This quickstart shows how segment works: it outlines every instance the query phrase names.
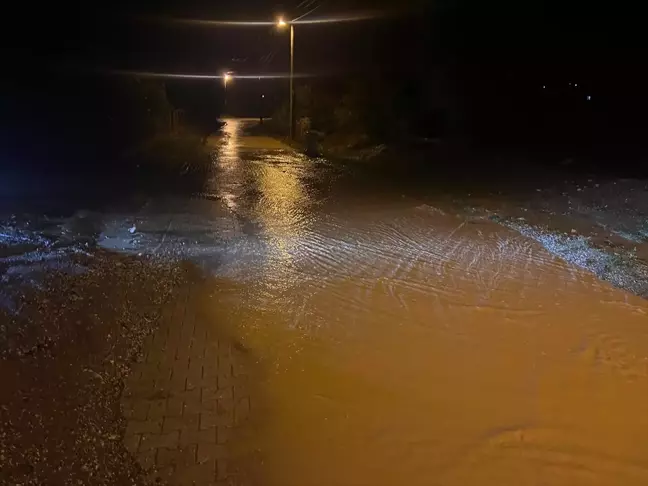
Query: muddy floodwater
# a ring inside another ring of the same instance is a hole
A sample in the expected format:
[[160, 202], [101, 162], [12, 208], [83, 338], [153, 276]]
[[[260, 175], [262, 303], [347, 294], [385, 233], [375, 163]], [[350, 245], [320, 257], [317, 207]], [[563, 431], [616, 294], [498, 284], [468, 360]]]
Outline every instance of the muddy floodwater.
[[231, 211], [234, 228], [213, 274], [236, 289], [214, 294], [214, 305], [221, 306], [224, 317], [261, 367], [255, 432], [243, 444], [258, 451], [257, 481], [269, 485], [614, 485], [648, 485], [648, 306], [645, 301], [596, 279], [592, 274], [564, 263], [533, 240], [488, 220], [466, 220], [432, 198], [399, 189], [399, 180], [363, 183], [363, 174], [282, 151], [255, 151], [239, 138], [238, 124], [230, 121], [229, 136], [219, 148], [219, 173], [213, 195]]
[[213, 141], [216, 173], [210, 189], [196, 198], [153, 199], [136, 214], [106, 214], [100, 243], [107, 248], [182, 254], [205, 270], [214, 281], [213, 303], [225, 326], [257, 365], [253, 371], [252, 427], [237, 440], [236, 449], [247, 452], [253, 484], [273, 486], [392, 485], [494, 486], [513, 485], [648, 485], [648, 301], [596, 278], [593, 274], [559, 258], [539, 241], [487, 218], [470, 218], [458, 212], [446, 195], [430, 190], [431, 185], [397, 169], [379, 181], [366, 176], [372, 171], [361, 163], [349, 166], [303, 157], [278, 144], [242, 135], [243, 121], [229, 120], [223, 138]]

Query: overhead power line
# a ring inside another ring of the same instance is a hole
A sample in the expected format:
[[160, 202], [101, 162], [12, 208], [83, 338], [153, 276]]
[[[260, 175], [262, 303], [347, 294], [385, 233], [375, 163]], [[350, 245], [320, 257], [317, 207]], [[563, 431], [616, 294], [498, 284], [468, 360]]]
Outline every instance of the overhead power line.
[[321, 5], [321, 4], [316, 6], [304, 14], [292, 20], [294, 21], [291, 22], [296, 22], [311, 14], [318, 9]]

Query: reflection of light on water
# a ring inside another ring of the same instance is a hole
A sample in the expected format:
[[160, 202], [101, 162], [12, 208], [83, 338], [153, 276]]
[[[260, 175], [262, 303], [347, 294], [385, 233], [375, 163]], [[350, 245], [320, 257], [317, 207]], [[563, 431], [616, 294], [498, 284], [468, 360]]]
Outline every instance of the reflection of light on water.
[[263, 196], [259, 206], [260, 215], [272, 235], [279, 238], [298, 236], [303, 213], [304, 195], [302, 184], [297, 174], [290, 170], [285, 171], [282, 167], [268, 166], [261, 173], [259, 179], [259, 187]]
[[225, 142], [221, 147], [219, 151], [224, 168], [231, 169], [233, 163], [239, 162], [239, 141], [240, 121], [233, 119], [228, 119], [222, 129], [224, 134]]
[[[254, 274], [253, 278], [266, 289], [258, 295], [274, 299], [279, 291], [288, 297], [299, 273], [296, 267], [295, 256], [299, 253], [298, 242], [303, 238], [310, 208], [308, 192], [302, 179], [305, 161], [297, 154], [271, 138], [258, 135], [246, 135], [245, 130], [248, 125], [256, 124], [257, 120], [226, 119], [219, 145], [216, 149], [218, 161], [218, 173], [214, 180], [213, 190], [224, 205], [231, 210], [242, 233], [236, 244], [245, 247], [245, 255], [262, 266], [263, 275]], [[253, 275], [247, 272], [246, 277]]]
[[[240, 156], [239, 143], [240, 121], [235, 119], [227, 119], [222, 129], [223, 135], [223, 142], [218, 149], [219, 168], [224, 172], [221, 176], [227, 174], [235, 178], [237, 170], [240, 169]], [[237, 196], [229, 191], [221, 191], [220, 196], [230, 210], [237, 210]]]
[[226, 193], [221, 196], [221, 200], [223, 200], [227, 207], [231, 210], [235, 210], [237, 207], [236, 199], [237, 199], [235, 195], [230, 193]]
[[302, 182], [295, 171], [283, 164], [278, 166], [269, 164], [264, 166], [258, 177], [258, 185], [262, 196], [258, 204], [258, 215], [264, 226], [268, 237], [271, 241], [276, 252], [273, 258], [269, 261], [269, 271], [276, 287], [287, 289], [291, 285], [290, 270], [294, 268], [293, 255], [295, 247], [304, 229], [304, 212], [307, 208], [305, 193]]

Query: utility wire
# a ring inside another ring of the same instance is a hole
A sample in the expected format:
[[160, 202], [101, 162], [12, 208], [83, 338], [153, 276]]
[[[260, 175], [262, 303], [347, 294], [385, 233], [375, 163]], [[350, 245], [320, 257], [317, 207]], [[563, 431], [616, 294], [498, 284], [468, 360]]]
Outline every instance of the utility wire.
[[302, 2], [301, 7], [302, 8], [308, 8], [312, 6], [317, 0], [305, 0], [305, 2]]
[[[317, 4], [318, 0], [303, 0], [298, 4], [296, 5], [295, 10], [299, 11], [310, 7], [317, 3], [314, 7], [292, 20], [294, 22], [302, 19], [311, 14], [321, 7], [324, 2], [318, 3]], [[259, 62], [263, 65], [270, 65], [274, 59], [276, 55], [277, 50], [276, 48], [259, 58]]]
[[292, 22], [295, 22], [302, 19], [307, 16], [311, 14], [319, 8], [321, 7], [321, 4], [319, 4], [315, 6], [315, 7], [304, 14], [292, 20]]

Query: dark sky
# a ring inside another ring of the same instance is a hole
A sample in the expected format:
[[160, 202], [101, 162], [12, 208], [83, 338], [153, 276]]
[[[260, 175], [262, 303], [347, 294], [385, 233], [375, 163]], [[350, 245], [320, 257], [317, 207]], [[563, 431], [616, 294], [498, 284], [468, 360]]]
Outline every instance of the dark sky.
[[[149, 17], [162, 18], [187, 18], [211, 20], [239, 20], [272, 21], [279, 13], [290, 19], [308, 12], [313, 6], [322, 5], [316, 13], [319, 17], [365, 10], [374, 1], [339, 2], [335, 0], [288, 0], [283, 3], [269, 0], [137, 0], [99, 3], [98, 2], [64, 1], [35, 6], [26, 2], [16, 4], [14, 12], [5, 16], [5, 28], [1, 29], [4, 71], [0, 84], [2, 95], [13, 104], [16, 112], [26, 112], [20, 106], [31, 105], [34, 113], [52, 111], [44, 101], [59, 99], [53, 105], [70, 107], [75, 103], [83, 103], [83, 96], [72, 96], [77, 86], [84, 90], [88, 80], [84, 75], [110, 69], [185, 74], [221, 74], [225, 69], [238, 73], [287, 73], [289, 69], [289, 35], [270, 26], [216, 28], [151, 21]], [[375, 61], [371, 48], [375, 25], [370, 22], [362, 23], [300, 26], [296, 31], [296, 72], [330, 74], [355, 69]], [[244, 110], [256, 112], [265, 107], [270, 111], [286, 99], [287, 82], [257, 82], [240, 80], [233, 84], [228, 95], [232, 106], [237, 98], [246, 99]], [[187, 109], [203, 104], [212, 112], [222, 104], [222, 85], [213, 81], [169, 81], [167, 85], [175, 107]], [[260, 101], [262, 93], [267, 95], [264, 102]], [[61, 116], [56, 109], [51, 117]]]
[[[323, 6], [312, 16], [324, 17], [376, 9], [384, 14], [381, 19], [354, 23], [298, 26], [296, 30], [296, 71], [323, 77], [361, 73], [365, 85], [387, 86], [385, 92], [398, 95], [396, 102], [415, 113], [428, 100], [446, 102], [461, 119], [474, 119], [480, 130], [491, 125], [495, 113], [523, 127], [522, 120], [545, 117], [552, 125], [559, 119], [570, 131], [576, 119], [604, 120], [606, 137], [612, 128], [625, 133], [631, 125], [640, 138], [644, 138], [648, 107], [648, 72], [643, 65], [647, 49], [644, 5], [628, 1], [603, 2], [558, 0], [314, 0]], [[68, 140], [53, 129], [76, 118], [74, 107], [85, 109], [94, 92], [88, 78], [76, 75], [104, 68], [191, 74], [218, 74], [227, 69], [240, 73], [287, 72], [289, 67], [289, 37], [271, 27], [225, 28], [182, 26], [141, 21], [142, 16], [172, 17], [214, 20], [272, 20], [279, 12], [291, 19], [309, 10], [298, 0], [214, 0], [141, 0], [98, 2], [63, 0], [41, 4], [23, 1], [6, 6], [0, 36], [3, 70], [0, 80], [0, 100], [5, 126], [5, 139], [12, 141], [22, 129], [26, 146], [32, 141], [33, 132], [52, 133], [52, 140]], [[222, 84], [211, 81], [167, 82], [174, 106], [188, 111], [193, 107], [203, 108], [214, 119], [223, 105]], [[270, 111], [287, 100], [287, 82], [250, 82], [239, 80], [228, 91], [229, 101], [245, 100], [245, 111], [258, 113], [263, 106], [260, 95], [266, 93]], [[69, 139], [77, 140], [75, 127], [92, 124], [84, 119], [71, 128]], [[584, 105], [585, 90], [594, 95], [595, 104]], [[579, 118], [564, 115], [577, 109], [586, 114]], [[579, 82], [579, 91], [571, 90], [567, 82]], [[92, 116], [102, 117], [100, 108]], [[372, 96], [382, 96], [377, 88]]]
[[[312, 16], [321, 17], [371, 9], [385, 12], [410, 11], [412, 16], [391, 26], [378, 21], [322, 26], [303, 26], [297, 32], [298, 69], [305, 71], [343, 70], [365, 64], [387, 62], [383, 51], [393, 51], [393, 56], [411, 58], [412, 63], [430, 62], [429, 53], [450, 62], [500, 62], [505, 64], [576, 63], [641, 62], [646, 47], [644, 26], [645, 10], [636, 2], [619, 2], [484, 0], [314, 0], [310, 6], [300, 0], [185, 0], [134, 0], [115, 2], [51, 2], [43, 6], [26, 2], [12, 6], [17, 11], [4, 14], [3, 42], [4, 58], [30, 71], [37, 71], [52, 64], [177, 72], [213, 72], [226, 68], [251, 71], [286, 71], [288, 36], [266, 27], [218, 28], [154, 24], [137, 20], [139, 15], [228, 20], [272, 20], [277, 13], [285, 13], [288, 18], [302, 14], [317, 4], [321, 6]], [[393, 49], [384, 41], [378, 45], [373, 41], [381, 35], [392, 38]]]
[[509, 80], [512, 91], [521, 83], [562, 82], [572, 76], [620, 92], [623, 86], [641, 86], [647, 77], [643, 67], [646, 48], [645, 10], [635, 2], [618, 2], [487, 0], [316, 0], [309, 6], [298, 0], [184, 0], [133, 0], [129, 2], [51, 2], [41, 7], [27, 2], [12, 6], [17, 11], [6, 14], [2, 41], [7, 77], [38, 84], [40, 78], [55, 70], [88, 70], [106, 68], [182, 73], [214, 74], [229, 69], [242, 73], [288, 72], [289, 36], [270, 27], [218, 28], [167, 24], [142, 21], [141, 16], [173, 17], [218, 20], [271, 20], [280, 12], [290, 18], [302, 14], [315, 5], [322, 5], [312, 16], [323, 17], [371, 9], [386, 13], [383, 19], [355, 23], [299, 26], [296, 32], [296, 71], [320, 75], [373, 70], [391, 76], [421, 78], [435, 64], [451, 65], [457, 73], [463, 71], [486, 73], [493, 79], [490, 84], [502, 86], [501, 79]]
[[[353, 5], [338, 6], [333, 1], [315, 0], [309, 8], [298, 7], [302, 0], [291, 0], [282, 4], [269, 0], [209, 1], [156, 1], [136, 0], [132, 2], [74, 2], [52, 3], [33, 12], [26, 6], [17, 8], [24, 11], [16, 15], [16, 23], [10, 26], [11, 32], [4, 32], [5, 40], [3, 48], [8, 51], [12, 60], [26, 69], [35, 70], [55, 64], [83, 68], [106, 67], [118, 69], [150, 70], [170, 72], [211, 73], [227, 68], [252, 71], [287, 71], [288, 36], [270, 27], [253, 27], [219, 28], [168, 24], [141, 20], [146, 16], [216, 20], [273, 20], [279, 12], [290, 18], [303, 14], [313, 6], [322, 4], [316, 13], [319, 16], [353, 10]], [[319, 64], [309, 61], [318, 58], [323, 70], [330, 69], [331, 59], [343, 64], [345, 53], [361, 43], [362, 36], [357, 25], [329, 25], [325, 26], [311, 26], [298, 32], [297, 48], [302, 56], [302, 70]]]

